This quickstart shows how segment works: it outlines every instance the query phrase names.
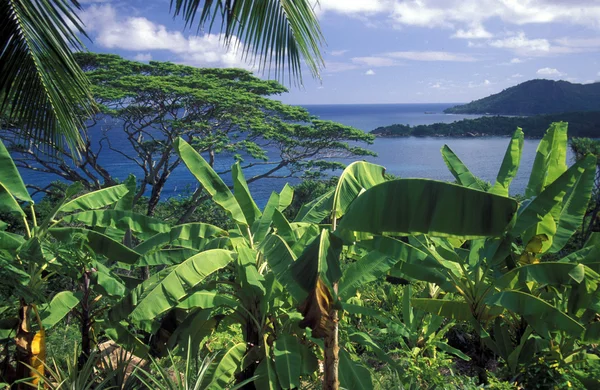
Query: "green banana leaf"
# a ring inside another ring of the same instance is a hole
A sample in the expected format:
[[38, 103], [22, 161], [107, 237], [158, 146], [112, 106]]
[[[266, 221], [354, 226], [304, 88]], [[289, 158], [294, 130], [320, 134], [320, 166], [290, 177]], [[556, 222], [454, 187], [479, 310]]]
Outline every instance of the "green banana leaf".
[[184, 162], [190, 171], [211, 196], [213, 200], [223, 208], [226, 212], [236, 223], [248, 226], [249, 224], [243, 211], [238, 202], [231, 192], [229, 188], [212, 168], [199, 153], [198, 153], [186, 142], [181, 137], [174, 141], [174, 149]]
[[112, 261], [116, 261], [128, 264], [134, 264], [139, 260], [140, 254], [107, 236], [98, 232], [81, 228], [74, 228], [69, 227], [65, 228], [52, 228], [47, 231], [58, 240], [66, 242], [73, 237], [77, 235], [86, 239], [86, 244], [97, 254], [105, 256]]
[[329, 288], [341, 278], [342, 274], [340, 267], [339, 260], [342, 248], [342, 243], [338, 238], [330, 234], [329, 230], [323, 229], [320, 235], [313, 240], [298, 259], [290, 265], [290, 273], [298, 285], [307, 293], [314, 289], [319, 279], [329, 284]]
[[273, 220], [273, 216], [275, 212], [279, 208], [281, 196], [274, 192], [272, 192], [266, 205], [263, 211], [261, 218], [254, 223], [252, 227], [253, 238], [255, 242], [262, 243], [265, 239], [270, 231]]
[[[274, 390], [279, 390], [280, 388], [275, 367], [270, 357], [270, 349], [268, 344], [265, 340], [264, 344], [265, 348], [265, 358], [261, 360], [254, 373], [258, 376], [258, 378], [255, 383], [257, 389]], [[265, 335], [263, 336], [266, 338], [269, 336]]]
[[339, 351], [339, 369], [338, 371], [340, 384], [342, 388], [350, 390], [371, 390], [374, 388], [370, 371], [362, 364], [352, 359], [350, 355], [345, 349], [341, 348]]
[[552, 245], [552, 238], [557, 231], [554, 214], [558, 216], [563, 206], [563, 200], [565, 196], [573, 188], [580, 178], [585, 172], [589, 162], [586, 158], [576, 163], [550, 184], [530, 202], [520, 209], [516, 222], [511, 231], [511, 235], [516, 237], [526, 231], [526, 237], [522, 237], [524, 242], [528, 242], [531, 237], [540, 234], [546, 234], [549, 240], [544, 245], [546, 249]]
[[344, 170], [340, 176], [336, 187], [334, 193], [332, 209], [332, 214], [337, 218], [342, 217], [352, 202], [364, 191], [378, 184], [386, 181], [384, 176], [385, 168], [378, 165], [362, 161], [358, 161], [351, 164]]
[[135, 213], [131, 211], [117, 210], [91, 210], [64, 216], [61, 220], [66, 223], [75, 223], [79, 222], [91, 227], [98, 227], [118, 229], [125, 231], [130, 228], [133, 232], [149, 233], [160, 233], [170, 231], [170, 226], [158, 219]]
[[270, 268], [277, 280], [295, 300], [297, 302], [301, 302], [306, 296], [306, 292], [302, 287], [297, 284], [291, 271], [291, 267], [296, 260], [295, 254], [287, 244], [284, 239], [272, 233], [261, 245], [261, 250]]
[[40, 305], [39, 311], [42, 322], [42, 326], [46, 329], [50, 329], [63, 319], [71, 310], [79, 304], [80, 300], [79, 296], [71, 291], [62, 291], [55, 295], [49, 303], [45, 305]]
[[133, 209], [136, 192], [137, 188], [136, 183], [136, 178], [133, 174], [129, 174], [128, 178], [127, 178], [123, 184], [128, 188], [128, 192], [122, 198], [118, 200], [114, 207], [115, 210], [119, 210], [128, 211]]
[[0, 249], [12, 251], [20, 247], [25, 241], [23, 237], [19, 235], [12, 233], [8, 232], [0, 231]]
[[562, 201], [563, 205], [558, 216], [557, 227], [549, 253], [555, 253], [559, 251], [563, 248], [574, 233], [582, 226], [585, 215], [587, 211], [587, 207], [593, 191], [596, 168], [596, 158], [589, 154], [584, 160], [585, 162], [583, 166], [585, 170], [566, 194]]
[[159, 283], [154, 285], [142, 299], [137, 304], [129, 316], [133, 322], [141, 322], [153, 320], [159, 315], [165, 312], [175, 306], [189, 295], [192, 289], [205, 280], [209, 275], [223, 268], [233, 261], [233, 252], [219, 249], [214, 249], [200, 253], [173, 267], [165, 274], [163, 279]]
[[381, 279], [400, 259], [399, 257], [391, 257], [377, 251], [372, 251], [357, 261], [349, 265], [345, 270], [339, 283], [338, 292], [338, 296], [343, 300], [355, 295], [356, 291], [363, 285], [370, 282]]
[[33, 202], [21, 177], [14, 162], [2, 141], [0, 139], [0, 184], [15, 198], [26, 202], [33, 203]]
[[125, 296], [127, 290], [125, 285], [115, 273], [110, 269], [98, 261], [94, 261], [90, 264], [96, 271], [91, 275], [95, 279], [95, 283], [101, 294], [111, 297], [121, 298], [121, 297]]
[[26, 216], [25, 213], [15, 198], [4, 185], [3, 183], [0, 183], [0, 212], [5, 212], [17, 214], [24, 218]]
[[136, 264], [136, 266], [148, 266], [171, 265], [180, 264], [181, 262], [198, 253], [201, 250], [195, 249], [185, 248], [167, 249], [153, 251], [140, 257], [140, 260]]
[[470, 239], [489, 236], [497, 236], [503, 234], [516, 211], [517, 203], [512, 199], [465, 188], [457, 185], [430, 180], [418, 179], [398, 179], [379, 184], [366, 191], [353, 202], [348, 209], [338, 228], [342, 237], [353, 231], [381, 234], [391, 233], [400, 234], [422, 233], [432, 235], [463, 238]]
[[574, 283], [581, 283], [585, 275], [585, 266], [582, 264], [578, 264], [558, 262], [543, 262], [535, 264], [530, 264], [513, 269], [494, 281], [494, 285], [501, 289], [506, 289], [517, 290], [526, 287], [527, 283], [535, 282], [541, 285], [566, 285]]
[[333, 205], [335, 190], [334, 189], [303, 205], [302, 206], [294, 220], [294, 222], [321, 223], [326, 217], [330, 215]]
[[194, 222], [175, 226], [170, 229], [170, 231], [163, 233], [159, 233], [146, 240], [134, 248], [134, 250], [142, 254], [146, 254], [155, 249], [161, 248], [178, 240], [182, 240], [186, 241], [209, 238], [226, 236], [228, 233], [224, 230], [213, 225], [202, 223], [198, 223]]
[[232, 347], [223, 355], [212, 362], [206, 372], [206, 379], [202, 381], [201, 389], [210, 390], [219, 390], [226, 389], [234, 377], [234, 375], [239, 369], [244, 355], [246, 351], [246, 347], [245, 343], [238, 343]]
[[283, 389], [291, 389], [300, 387], [300, 379], [302, 364], [300, 346], [297, 337], [291, 335], [283, 334], [276, 339], [273, 351], [275, 367], [277, 371], [277, 375], [280, 384]]
[[455, 177], [459, 184], [467, 188], [470, 188], [483, 191], [477, 179], [468, 169], [464, 164], [448, 146], [444, 145], [441, 150], [442, 156], [447, 166], [454, 177]]
[[265, 278], [258, 272], [257, 265], [257, 261], [258, 253], [255, 249], [240, 247], [237, 252], [238, 254], [237, 263], [238, 267], [237, 270], [241, 289], [239, 293], [243, 295], [250, 295], [252, 300], [259, 300], [267, 293], [264, 286]]
[[58, 212], [70, 212], [80, 210], [84, 211], [98, 209], [114, 204], [129, 192], [129, 190], [126, 185], [122, 184], [91, 192], [83, 195], [66, 203], [59, 208]]
[[214, 332], [219, 322], [215, 317], [213, 310], [198, 310], [191, 313], [178, 325], [169, 338], [167, 342], [167, 347], [172, 350], [176, 350], [178, 346], [185, 346], [189, 344], [191, 356], [198, 356], [203, 340]]
[[241, 304], [239, 301], [233, 298], [216, 291], [201, 290], [193, 293], [179, 303], [177, 307], [181, 309], [188, 310], [200, 308], [203, 309], [212, 309], [220, 306], [234, 309]]
[[520, 164], [524, 142], [524, 134], [521, 128], [517, 128], [511, 139], [496, 179], [495, 185], [488, 192], [495, 194], [508, 197], [509, 195], [509, 188], [510, 184], [516, 175]]
[[525, 194], [526, 198], [532, 198], [539, 195], [544, 189], [547, 186], [554, 181], [567, 170], [566, 160], [567, 146], [567, 123], [563, 122], [552, 123], [536, 149], [536, 155]]
[[562, 330], [576, 337], [581, 336], [585, 329], [580, 323], [560, 310], [541, 299], [530, 294], [518, 291], [502, 291], [491, 296], [486, 299], [486, 303], [490, 305], [495, 305], [522, 315], [536, 332], [544, 337], [546, 337], [550, 331]]
[[246, 181], [243, 175], [239, 162], [236, 162], [232, 167], [232, 173], [234, 196], [243, 212], [246, 220], [249, 226], [252, 226], [255, 220], [259, 219], [262, 214], [260, 210], [254, 201], [251, 195]]
[[294, 191], [293, 188], [286, 183], [280, 193], [280, 197], [279, 201], [278, 210], [282, 212], [288, 207], [290, 206], [293, 200]]

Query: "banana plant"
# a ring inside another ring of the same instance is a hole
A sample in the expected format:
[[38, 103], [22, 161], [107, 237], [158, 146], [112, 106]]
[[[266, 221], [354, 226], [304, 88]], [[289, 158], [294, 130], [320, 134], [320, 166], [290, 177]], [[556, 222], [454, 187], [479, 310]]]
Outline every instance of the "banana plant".
[[[383, 167], [358, 161], [347, 167], [334, 190], [301, 209], [297, 219], [301, 221], [309, 220], [318, 223], [328, 217], [330, 224], [322, 225], [320, 234], [307, 244], [296, 260], [294, 254], [267, 258], [279, 281], [300, 305], [304, 320], [299, 324], [310, 328], [313, 337], [322, 338], [324, 343], [324, 370], [323, 388], [336, 390], [340, 386], [356, 388], [372, 388], [372, 382], [365, 380], [365, 370], [350, 358], [348, 351], [339, 347], [339, 312], [346, 300], [352, 297], [360, 286], [383, 276], [401, 262], [400, 268], [415, 268], [431, 262], [426, 253], [399, 239], [421, 233], [455, 239], [480, 238], [502, 234], [513, 218], [517, 205], [513, 199], [436, 181], [416, 179], [385, 180]], [[349, 255], [358, 259], [342, 272], [339, 258]], [[286, 241], [275, 234], [271, 240]], [[431, 269], [433, 276], [437, 270]]]
[[[517, 368], [520, 353], [533, 334], [551, 340], [551, 333], [564, 332], [574, 338], [580, 338], [585, 329], [578, 317], [544, 291], [549, 288], [558, 289], [573, 297], [573, 303], [579, 296], [578, 311], [597, 291], [597, 272], [593, 263], [583, 264], [591, 246], [557, 261], [541, 261], [542, 254], [559, 252], [581, 223], [591, 192], [595, 167], [593, 158], [585, 158], [568, 169], [566, 163], [566, 123], [557, 123], [552, 125], [538, 146], [536, 157], [526, 193], [527, 199], [521, 203], [514, 222], [501, 237], [473, 240], [469, 242], [421, 236], [411, 237], [411, 243], [426, 256], [431, 265], [426, 269], [409, 266], [396, 270], [397, 274], [436, 283], [447, 293], [460, 297], [460, 301], [433, 299], [413, 299], [413, 306], [449, 318], [472, 322], [483, 343], [505, 359], [513, 372]], [[523, 143], [523, 132], [518, 128], [510, 142], [495, 183], [488, 192], [507, 196], [510, 184], [518, 169]], [[442, 150], [443, 157], [458, 182], [465, 187], [480, 189], [475, 177], [446, 145]], [[493, 337], [487, 332], [492, 323], [494, 328]], [[517, 343], [509, 343], [513, 338]]]
[[[179, 346], [182, 352], [198, 354], [204, 339], [217, 329], [221, 323], [236, 323], [241, 326], [244, 342], [234, 344], [223, 354], [212, 361], [201, 384], [201, 388], [225, 388], [231, 380], [246, 384], [246, 388], [299, 388], [301, 376], [315, 375], [318, 368], [316, 353], [318, 341], [311, 339], [299, 325], [302, 318], [289, 294], [276, 279], [266, 260], [266, 256], [295, 256], [292, 248], [301, 253], [304, 244], [320, 233], [318, 227], [312, 223], [299, 221], [289, 222], [282, 213], [291, 203], [293, 195], [292, 188], [286, 185], [280, 193], [273, 193], [262, 211], [258, 208], [251, 195], [238, 163], [232, 166], [233, 192], [203, 158], [186, 142], [180, 139], [176, 143], [176, 151], [203, 188], [234, 222], [235, 228], [228, 231], [203, 223], [197, 223], [175, 226], [164, 232], [141, 238], [139, 244], [133, 248], [141, 257], [136, 266], [152, 266], [157, 272], [148, 280], [138, 285], [120, 302], [109, 311], [109, 320], [126, 328], [133, 326], [154, 335], [152, 353], [160, 355]], [[278, 242], [270, 239], [274, 232], [285, 238]], [[304, 213], [308, 219], [317, 211], [309, 211]]]
[[100, 218], [109, 219], [102, 209], [120, 200], [128, 191], [126, 185], [119, 185], [79, 196], [75, 195], [81, 191], [81, 186], [75, 185], [68, 188], [65, 196], [43, 220], [37, 221], [34, 204], [5, 146], [0, 141], [0, 163], [3, 167], [0, 173], [0, 209], [7, 215], [11, 215], [22, 222], [24, 233], [20, 234], [5, 230], [11, 226], [5, 223], [0, 224], [3, 228], [0, 232], [0, 258], [3, 279], [12, 289], [11, 300], [15, 301], [16, 312], [8, 310], [9, 316], [1, 322], [6, 325], [0, 332], [0, 337], [4, 339], [14, 337], [16, 348], [15, 360], [17, 364], [15, 376], [16, 380], [33, 376], [35, 384], [44, 370], [45, 358], [45, 330], [55, 325], [68, 313], [80, 303], [80, 296], [70, 291], [61, 291], [51, 298], [46, 296], [45, 285], [53, 274], [62, 272], [62, 264], [55, 250], [68, 237], [78, 236], [85, 240], [87, 248], [96, 255], [114, 262], [135, 263], [141, 255], [108, 236], [90, 228], [66, 226], [73, 220], [73, 215], [94, 211]]

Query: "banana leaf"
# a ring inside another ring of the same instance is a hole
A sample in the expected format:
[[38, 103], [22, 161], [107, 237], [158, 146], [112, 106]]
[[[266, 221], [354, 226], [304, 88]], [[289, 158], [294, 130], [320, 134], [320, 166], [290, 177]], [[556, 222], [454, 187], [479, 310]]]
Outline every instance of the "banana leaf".
[[80, 210], [84, 211], [97, 209], [105, 207], [115, 203], [128, 193], [129, 191], [126, 185], [122, 184], [91, 192], [76, 198], [66, 203], [59, 208], [58, 212], [70, 212]]
[[233, 261], [233, 253], [229, 251], [218, 249], [212, 249], [198, 254], [188, 259], [180, 264], [169, 269], [162, 280], [158, 283], [153, 285], [146, 295], [139, 301], [129, 316], [132, 321], [137, 322], [141, 322], [153, 320], [158, 316], [173, 307], [178, 305], [185, 298], [190, 295], [192, 289], [202, 282], [211, 274], [223, 268]]
[[516, 175], [520, 164], [524, 142], [524, 134], [521, 128], [517, 128], [511, 139], [499, 171], [497, 175], [496, 181], [492, 188], [488, 191], [491, 193], [503, 196], [509, 196], [509, 188], [510, 184]]
[[348, 232], [356, 231], [378, 234], [405, 234], [422, 233], [436, 236], [459, 237], [467, 239], [502, 235], [516, 212], [517, 202], [511, 199], [465, 188], [457, 185], [430, 180], [418, 179], [398, 179], [379, 184], [366, 191], [351, 204], [340, 223], [337, 234], [347, 237]]
[[443, 159], [453, 176], [455, 177], [459, 184], [467, 188], [470, 188], [478, 190], [483, 190], [479, 183], [477, 179], [468, 169], [464, 164], [448, 146], [444, 145], [441, 150], [442, 155]]

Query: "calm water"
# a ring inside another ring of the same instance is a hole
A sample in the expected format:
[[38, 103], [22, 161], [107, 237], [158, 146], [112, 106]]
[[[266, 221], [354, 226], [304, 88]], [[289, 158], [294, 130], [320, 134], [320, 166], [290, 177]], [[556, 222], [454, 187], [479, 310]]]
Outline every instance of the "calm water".
[[[453, 180], [441, 157], [440, 150], [444, 144], [448, 144], [474, 174], [493, 183], [510, 139], [495, 137], [469, 138], [378, 138], [370, 148], [379, 155], [366, 160], [385, 166], [388, 172], [403, 177], [417, 177], [441, 180]], [[313, 105], [305, 106], [311, 113], [323, 119], [336, 121], [368, 132], [377, 127], [397, 123], [413, 125], [441, 122], [447, 123], [466, 118], [473, 118], [477, 116], [443, 114], [443, 110], [453, 104], [388, 104], [384, 105]], [[196, 187], [196, 181], [183, 165], [173, 172], [163, 195], [165, 197], [186, 195]], [[132, 166], [125, 158], [109, 150], [105, 143], [101, 162], [116, 178], [125, 179], [130, 172], [141, 178], [141, 171]], [[511, 193], [523, 193], [526, 186], [538, 142], [537, 140], [525, 140], [524, 150], [520, 170], [511, 187]], [[297, 183], [295, 179], [264, 179], [251, 184], [250, 188], [260, 207], [264, 204], [272, 191], [279, 191], [286, 182]], [[21, 169], [25, 182], [43, 186], [58, 178]], [[114, 145], [127, 145], [121, 134], [115, 129], [108, 132]], [[233, 161], [229, 159], [222, 159], [216, 169], [227, 169]], [[259, 173], [259, 169], [246, 172], [246, 178]], [[99, 140], [100, 128], [92, 133], [94, 140]], [[223, 178], [229, 182], [228, 174]], [[573, 159], [569, 153], [569, 163]]]

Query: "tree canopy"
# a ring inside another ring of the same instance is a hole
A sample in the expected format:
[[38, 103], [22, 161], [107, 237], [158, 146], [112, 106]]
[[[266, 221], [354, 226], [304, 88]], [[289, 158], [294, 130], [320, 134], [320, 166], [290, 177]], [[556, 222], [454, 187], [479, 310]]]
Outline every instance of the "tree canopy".
[[[69, 181], [80, 181], [90, 190], [117, 183], [117, 179], [109, 167], [109, 155], [116, 156], [133, 165], [143, 175], [135, 200], [146, 194], [150, 195], [149, 214], [151, 214], [171, 173], [180, 165], [181, 159], [173, 153], [173, 141], [181, 136], [198, 151], [206, 154], [211, 165], [216, 168], [229, 166], [233, 159], [241, 162], [244, 169], [252, 168], [248, 183], [267, 177], [316, 176], [327, 170], [341, 168], [341, 164], [331, 160], [347, 157], [369, 155], [373, 153], [358, 146], [356, 142], [371, 143], [374, 137], [357, 129], [329, 121], [317, 120], [301, 107], [284, 104], [271, 98], [285, 92], [286, 88], [277, 82], [261, 80], [245, 70], [200, 68], [155, 61], [145, 64], [124, 59], [116, 55], [87, 53], [79, 53], [75, 57], [90, 81], [99, 112], [88, 124], [82, 161], [76, 163], [71, 151], [65, 148], [58, 149], [67, 162], [53, 160], [45, 155], [36, 143], [19, 139], [17, 130], [4, 130], [3, 136], [12, 151], [17, 153], [15, 160], [18, 166], [56, 174]], [[227, 164], [215, 164], [217, 159], [227, 159]], [[219, 173], [226, 173], [230, 169], [226, 168]]]

